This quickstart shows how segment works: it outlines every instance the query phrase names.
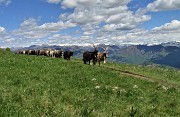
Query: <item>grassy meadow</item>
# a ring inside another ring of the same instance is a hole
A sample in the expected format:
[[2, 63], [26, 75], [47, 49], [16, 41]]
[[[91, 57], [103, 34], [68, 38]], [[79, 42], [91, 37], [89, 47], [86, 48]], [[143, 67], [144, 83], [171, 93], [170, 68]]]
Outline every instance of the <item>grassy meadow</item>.
[[[14, 117], [18, 116], [23, 117], [86, 117], [161, 117], [180, 117], [180, 88], [175, 87], [180, 85], [180, 70], [159, 68], [113, 63], [108, 63], [101, 67], [90, 65], [84, 65], [82, 61], [77, 59], [73, 59], [69, 61], [57, 58], [52, 58], [41, 56], [33, 56], [14, 54], [8, 51], [0, 50], [0, 117], [8, 117], [6, 116]], [[147, 80], [135, 78], [135, 77], [122, 74], [119, 72], [107, 69], [105, 67], [111, 67], [136, 73], [155, 78], [158, 82], [151, 82]], [[177, 86], [167, 85], [175, 82]], [[165, 80], [166, 84], [163, 84]]]

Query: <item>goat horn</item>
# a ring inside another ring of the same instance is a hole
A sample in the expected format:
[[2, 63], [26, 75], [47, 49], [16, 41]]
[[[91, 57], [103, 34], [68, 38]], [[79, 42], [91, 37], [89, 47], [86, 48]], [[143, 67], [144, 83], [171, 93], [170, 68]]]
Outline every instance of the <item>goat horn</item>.
[[106, 50], [108, 50], [108, 47], [106, 47]]

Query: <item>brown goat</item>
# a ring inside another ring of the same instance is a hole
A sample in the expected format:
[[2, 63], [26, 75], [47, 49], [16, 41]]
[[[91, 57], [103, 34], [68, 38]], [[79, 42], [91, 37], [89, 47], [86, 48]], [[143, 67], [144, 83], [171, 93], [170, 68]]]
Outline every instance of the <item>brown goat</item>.
[[108, 48], [107, 46], [107, 48], [103, 48], [104, 50], [104, 52], [103, 53], [99, 52], [98, 53], [97, 57], [97, 61], [99, 64], [100, 67], [100, 62], [103, 61], [105, 62], [103, 63], [106, 63], [106, 59], [108, 55], [108, 50], [107, 52]]

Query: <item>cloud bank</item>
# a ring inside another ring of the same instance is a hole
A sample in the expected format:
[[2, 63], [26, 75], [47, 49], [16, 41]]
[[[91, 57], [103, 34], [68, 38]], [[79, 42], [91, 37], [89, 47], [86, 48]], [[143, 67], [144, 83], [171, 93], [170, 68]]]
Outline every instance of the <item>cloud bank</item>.
[[[169, 10], [176, 10], [180, 8], [180, 2], [177, 0], [157, 0], [153, 2], [148, 4], [146, 8], [141, 8], [136, 11], [132, 11], [128, 8], [128, 4], [132, 1], [130, 0], [47, 0], [47, 3], [54, 4], [58, 4], [60, 7], [60, 9], [71, 9], [73, 12], [64, 13], [59, 15], [59, 20], [56, 22], [49, 22], [39, 25], [37, 20], [34, 18], [30, 18], [24, 21], [20, 24], [19, 28], [14, 30], [8, 33], [5, 28], [0, 26], [0, 42], [1, 40], [0, 46], [29, 46], [35, 44], [51, 44], [55, 45], [77, 44], [83, 45], [95, 43], [114, 44], [151, 44], [172, 41], [180, 41], [180, 20], [173, 20], [170, 22], [158, 27], [154, 27], [152, 30], [147, 30], [141, 27], [142, 23], [149, 21], [152, 17], [146, 14], [148, 12], [155, 12]], [[62, 34], [61, 31], [67, 30], [73, 28], [77, 29], [71, 34], [68, 33]], [[0, 4], [8, 2], [10, 0], [0, 0]]]

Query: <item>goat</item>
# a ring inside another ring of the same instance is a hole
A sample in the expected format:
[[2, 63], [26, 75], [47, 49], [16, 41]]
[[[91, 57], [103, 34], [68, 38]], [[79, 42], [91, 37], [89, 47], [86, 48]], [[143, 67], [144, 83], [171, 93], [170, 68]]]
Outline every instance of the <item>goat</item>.
[[36, 55], [36, 51], [34, 50], [29, 50], [29, 55]]
[[99, 52], [98, 53], [97, 57], [97, 61], [99, 64], [100, 67], [100, 62], [103, 61], [105, 62], [103, 63], [106, 63], [106, 59], [108, 55], [108, 50], [107, 52], [108, 48], [107, 46], [107, 48], [103, 48], [104, 50], [104, 52], [103, 53]]
[[53, 53], [54, 57], [61, 58], [63, 57], [63, 51], [61, 50], [55, 50]]
[[70, 60], [70, 57], [73, 56], [73, 51], [64, 51], [63, 55], [64, 57], [64, 59], [69, 60]]
[[84, 62], [85, 65], [88, 60], [89, 64], [90, 66], [90, 61], [93, 60], [93, 64], [95, 65], [97, 57], [97, 52], [98, 54], [97, 46], [96, 48], [94, 45], [92, 46], [96, 49], [92, 52], [84, 52], [83, 55], [83, 59], [82, 59]]
[[25, 54], [25, 50], [21, 50], [17, 52], [20, 54]]

